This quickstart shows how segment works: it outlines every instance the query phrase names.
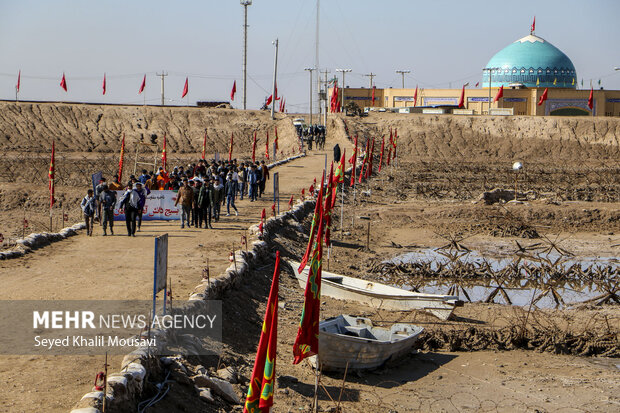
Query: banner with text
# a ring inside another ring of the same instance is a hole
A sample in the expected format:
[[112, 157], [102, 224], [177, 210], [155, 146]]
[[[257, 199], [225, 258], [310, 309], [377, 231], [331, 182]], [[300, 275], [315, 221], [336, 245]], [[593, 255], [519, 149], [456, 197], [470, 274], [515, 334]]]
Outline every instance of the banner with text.
[[[143, 209], [142, 221], [155, 220], [180, 220], [180, 208], [174, 205], [177, 195], [177, 191], [167, 190], [156, 190], [147, 195], [145, 205]], [[125, 220], [125, 214], [119, 210], [119, 205], [125, 191], [117, 191], [117, 204], [114, 210], [114, 220]]]

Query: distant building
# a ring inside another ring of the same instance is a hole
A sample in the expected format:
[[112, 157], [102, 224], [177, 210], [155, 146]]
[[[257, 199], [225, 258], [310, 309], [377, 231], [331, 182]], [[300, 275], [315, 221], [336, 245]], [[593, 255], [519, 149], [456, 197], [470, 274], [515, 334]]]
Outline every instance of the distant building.
[[[620, 116], [620, 91], [599, 89], [593, 91], [593, 109], [588, 108], [590, 85], [582, 85], [587, 88], [578, 90], [578, 79], [576, 70], [570, 58], [550, 43], [533, 33], [512, 43], [494, 55], [487, 64], [479, 83], [482, 88], [475, 88], [473, 84], [465, 88], [463, 109], [457, 109], [462, 89], [418, 89], [416, 94], [416, 89], [375, 88], [375, 100], [373, 105], [372, 98], [373, 90], [364, 88], [344, 88], [344, 103], [355, 102], [360, 108], [381, 109], [404, 112], [472, 114], [489, 114], [489, 101], [492, 114], [548, 116], [548, 115], [571, 116]], [[547, 99], [539, 106], [539, 100], [545, 89], [548, 88]], [[503, 85], [503, 97], [496, 102], [492, 102]], [[329, 92], [330, 98], [333, 91], [333, 87]]]

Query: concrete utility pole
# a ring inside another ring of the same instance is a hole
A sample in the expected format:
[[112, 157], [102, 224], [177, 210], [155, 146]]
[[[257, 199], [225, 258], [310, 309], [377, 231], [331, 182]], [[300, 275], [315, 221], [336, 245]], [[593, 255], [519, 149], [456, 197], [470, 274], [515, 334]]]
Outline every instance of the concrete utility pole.
[[271, 116], [272, 120], [275, 119], [275, 114], [274, 116], [275, 110], [276, 99], [277, 79], [277, 68], [278, 48], [279, 42], [277, 38], [274, 42], [272, 42], [275, 46], [274, 69], [273, 80], [272, 99]]
[[370, 78], [369, 88], [372, 89], [373, 87], [373, 78], [377, 75], [371, 72], [372, 73], [363, 75]]
[[247, 99], [247, 30], [248, 26], [247, 21], [247, 12], [248, 6], [252, 4], [252, 0], [240, 0], [240, 4], [244, 7], [244, 34], [243, 57], [243, 63], [242, 67], [243, 77], [243, 110], [247, 109], [246, 105]]
[[164, 106], [165, 106], [165, 102], [164, 85], [164, 77], [169, 75], [167, 74], [169, 73], [162, 71], [162, 73], [157, 73], [156, 75], [161, 77], [161, 105]]
[[[309, 124], [312, 125], [313, 123], [313, 109], [312, 105], [313, 95], [313, 81], [312, 72], [317, 69], [313, 68], [305, 68], [304, 70], [308, 71], [310, 75], [310, 87], [309, 104], [309, 108], [310, 120]], [[320, 116], [319, 114], [319, 118], [320, 120]]]
[[350, 72], [352, 72], [352, 69], [336, 69], [336, 72], [341, 72], [342, 74], [342, 94], [341, 107], [341, 111], [344, 112], [345, 91], [345, 73]]
[[404, 90], [405, 86], [405, 83], [404, 78], [405, 74], [412, 72], [409, 70], [397, 70], [394, 72], [401, 74], [402, 78], [402, 87]]
[[[315, 38], [315, 56], [314, 69], [319, 70], [319, 41], [320, 27], [319, 23], [320, 11], [320, 0], [317, 0], [316, 9], [316, 15]], [[320, 74], [317, 77], [317, 98], [318, 118], [320, 124], [321, 112], [321, 89]]]

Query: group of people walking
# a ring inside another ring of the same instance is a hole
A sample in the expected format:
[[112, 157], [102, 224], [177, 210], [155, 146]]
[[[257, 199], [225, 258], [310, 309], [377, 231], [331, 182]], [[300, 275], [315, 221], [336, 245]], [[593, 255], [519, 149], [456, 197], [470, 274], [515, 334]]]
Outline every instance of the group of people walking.
[[[226, 205], [226, 216], [230, 216], [232, 208], [236, 216], [240, 213], [235, 203], [236, 199], [243, 200], [244, 196], [255, 202], [265, 191], [266, 183], [269, 178], [269, 170], [264, 161], [257, 163], [246, 161], [218, 161], [212, 160], [210, 164], [203, 159], [186, 167], [175, 167], [169, 174], [160, 167], [158, 172], [142, 170], [142, 174], [136, 178], [133, 174], [125, 186], [121, 185], [118, 178], [109, 185], [104, 177], [94, 189], [89, 189], [81, 204], [88, 236], [92, 236], [94, 222], [99, 222], [103, 228], [103, 235], [106, 236], [108, 227], [113, 236], [114, 210], [124, 211], [128, 236], [135, 236], [136, 231], [140, 231], [147, 196], [154, 190], [166, 189], [178, 191], [174, 204], [181, 207], [181, 227], [213, 228], [212, 221], [219, 221], [222, 206]], [[117, 191], [125, 190], [117, 201]]]

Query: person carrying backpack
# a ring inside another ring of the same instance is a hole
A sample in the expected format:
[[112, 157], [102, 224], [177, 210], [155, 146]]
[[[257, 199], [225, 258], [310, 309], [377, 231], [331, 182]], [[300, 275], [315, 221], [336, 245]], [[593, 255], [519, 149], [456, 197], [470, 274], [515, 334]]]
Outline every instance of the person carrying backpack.
[[87, 194], [81, 201], [81, 208], [83, 212], [87, 231], [87, 236], [92, 236], [93, 228], [93, 222], [94, 216], [96, 209], [94, 193], [93, 189], [88, 189]]

